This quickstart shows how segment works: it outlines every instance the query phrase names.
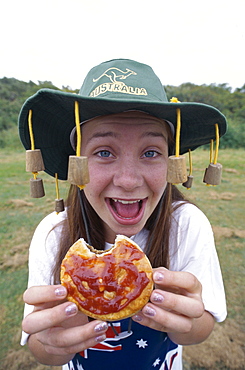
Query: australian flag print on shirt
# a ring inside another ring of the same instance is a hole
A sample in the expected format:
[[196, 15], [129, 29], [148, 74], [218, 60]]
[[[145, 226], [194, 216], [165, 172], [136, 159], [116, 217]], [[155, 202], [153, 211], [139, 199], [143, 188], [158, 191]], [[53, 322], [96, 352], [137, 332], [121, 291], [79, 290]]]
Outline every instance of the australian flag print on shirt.
[[175, 365], [180, 362], [178, 346], [170, 340], [166, 333], [160, 332], [143, 326], [134, 322], [130, 319], [126, 319], [119, 322], [114, 322], [110, 325], [106, 333], [107, 337], [103, 342], [76, 355], [69, 363], [66, 368], [70, 370], [137, 370], [164, 370], [181, 369], [181, 366], [176, 367]]

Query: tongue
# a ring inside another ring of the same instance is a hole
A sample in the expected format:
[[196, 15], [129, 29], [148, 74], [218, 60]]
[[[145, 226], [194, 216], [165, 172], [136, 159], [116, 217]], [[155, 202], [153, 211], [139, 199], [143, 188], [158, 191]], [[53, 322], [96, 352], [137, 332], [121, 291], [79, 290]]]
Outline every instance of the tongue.
[[114, 208], [119, 216], [125, 218], [131, 218], [136, 217], [140, 209], [139, 202], [134, 203], [130, 204], [123, 204], [120, 202], [114, 202]]

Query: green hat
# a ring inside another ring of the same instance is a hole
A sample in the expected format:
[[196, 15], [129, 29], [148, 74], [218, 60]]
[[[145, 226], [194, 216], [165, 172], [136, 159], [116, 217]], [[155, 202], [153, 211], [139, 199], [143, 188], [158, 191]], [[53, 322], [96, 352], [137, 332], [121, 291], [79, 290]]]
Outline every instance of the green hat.
[[176, 108], [180, 108], [181, 116], [180, 154], [193, 150], [202, 145], [209, 143], [211, 139], [215, 139], [215, 124], [219, 125], [219, 136], [225, 135], [226, 129], [226, 120], [223, 114], [215, 108], [205, 104], [185, 102], [168, 102], [165, 91], [159, 79], [150, 66], [132, 60], [124, 59], [115, 59], [103, 63], [91, 69], [84, 81], [79, 94], [75, 94], [51, 89], [41, 89], [24, 103], [19, 116], [19, 132], [21, 141], [26, 149], [31, 149], [31, 143], [28, 125], [28, 118], [29, 110], [32, 110], [32, 126], [35, 148], [41, 150], [46, 172], [52, 176], [58, 175], [58, 179], [67, 180], [68, 158], [75, 153], [70, 141], [70, 135], [75, 126], [74, 104], [77, 100], [79, 104], [79, 113], [81, 122], [100, 116], [118, 113], [130, 110], [136, 110], [143, 111], [157, 117], [172, 122], [176, 128]]

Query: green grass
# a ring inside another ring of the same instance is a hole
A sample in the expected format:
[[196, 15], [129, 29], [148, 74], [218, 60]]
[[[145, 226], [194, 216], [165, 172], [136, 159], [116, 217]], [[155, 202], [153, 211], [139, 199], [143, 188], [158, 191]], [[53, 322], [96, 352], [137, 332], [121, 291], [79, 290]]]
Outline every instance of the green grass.
[[[0, 370], [2, 367], [2, 361], [10, 351], [27, 351], [20, 347], [21, 323], [23, 315], [23, 305], [22, 296], [27, 284], [28, 271], [27, 266], [28, 250], [32, 235], [37, 225], [43, 217], [54, 210], [54, 201], [56, 197], [54, 179], [43, 172], [38, 175], [43, 179], [46, 195], [44, 198], [36, 199], [30, 198], [29, 191], [29, 180], [33, 175], [25, 172], [25, 151], [21, 150], [1, 150], [0, 152], [0, 175], [1, 181], [0, 204], [0, 294], [1, 301], [0, 303], [1, 311], [0, 316], [1, 320], [0, 347]], [[66, 197], [68, 187], [66, 183], [60, 181], [60, 193], [62, 197]], [[26, 369], [21, 365], [16, 365], [18, 369], [21, 368]]]
[[25, 267], [14, 271], [10, 270], [0, 270], [0, 281], [1, 303], [0, 305], [1, 309], [1, 338], [0, 355], [0, 359], [3, 359], [9, 349], [19, 349], [20, 331], [20, 325], [22, 318], [23, 313], [23, 309], [22, 296], [23, 290], [27, 283], [27, 268]]
[[243, 228], [244, 206], [245, 194], [242, 188], [245, 178], [245, 164], [244, 151], [224, 150], [220, 150], [220, 161], [223, 166], [222, 180], [220, 186], [207, 186], [203, 181], [204, 170], [208, 165], [209, 153], [206, 151], [198, 150], [193, 153], [193, 166], [194, 184], [191, 190], [183, 191], [183, 187], [180, 187], [183, 192], [201, 208], [210, 220], [211, 224], [224, 227], [228, 227]]
[[244, 286], [245, 274], [244, 259], [245, 261], [245, 244], [244, 221], [245, 197], [244, 187], [245, 179], [245, 154], [244, 150], [226, 150], [220, 150], [219, 159], [223, 166], [222, 179], [220, 186], [208, 186], [203, 183], [204, 168], [208, 166], [208, 161], [209, 153], [200, 149], [193, 153], [193, 166], [194, 184], [192, 189], [182, 191], [183, 187], [179, 186], [180, 190], [199, 206], [209, 219], [215, 231], [217, 227], [224, 228], [219, 231], [224, 230], [223, 235], [215, 234], [216, 242], [216, 246], [219, 257], [226, 291], [228, 310], [228, 317], [236, 320], [245, 330], [245, 313], [244, 309], [245, 303], [245, 297], [242, 291]]
[[244, 260], [245, 262], [245, 238], [239, 238], [235, 236], [229, 238], [223, 238], [218, 245], [218, 252], [221, 265], [226, 290], [228, 311], [229, 317], [235, 320], [240, 323], [242, 328], [245, 329], [245, 315], [244, 311], [245, 303], [244, 289], [245, 273]]
[[[5, 150], [0, 150], [0, 173], [1, 181], [0, 204], [0, 283], [1, 305], [0, 366], [2, 361], [11, 350], [18, 351], [26, 351], [19, 346], [21, 322], [23, 311], [22, 294], [26, 288], [27, 276], [27, 257], [29, 244], [35, 228], [42, 218], [54, 209], [55, 189], [54, 179], [44, 173], [38, 175], [43, 178], [46, 196], [39, 199], [32, 199], [29, 195], [29, 180], [32, 175], [25, 172], [25, 151], [18, 149], [9, 151]], [[217, 242], [217, 249], [222, 269], [226, 290], [228, 306], [228, 316], [245, 327], [244, 295], [243, 290], [245, 274], [244, 265], [245, 252], [244, 247], [244, 206], [245, 154], [245, 150], [220, 150], [219, 160], [223, 165], [222, 184], [216, 187], [208, 187], [202, 182], [204, 170], [208, 166], [209, 158], [209, 151], [197, 150], [193, 153], [193, 168], [194, 182], [192, 190], [188, 190], [179, 185], [181, 191], [199, 206], [208, 217], [214, 228], [221, 228], [220, 233], [215, 235]], [[68, 185], [60, 181], [60, 189], [61, 195], [64, 199], [67, 193]]]
[[[42, 171], [39, 175], [43, 180], [46, 195], [42, 198], [36, 199], [30, 197], [29, 192], [29, 181], [33, 174], [25, 172], [25, 151], [17, 152], [0, 150], [0, 173], [1, 181], [0, 204], [0, 223], [1, 227], [0, 232], [1, 251], [0, 256], [0, 264], [4, 252], [11, 253], [11, 249], [15, 244], [17, 239], [18, 243], [28, 245], [35, 228], [44, 216], [54, 210], [54, 201], [56, 197], [55, 186], [55, 180]], [[67, 193], [68, 186], [64, 181], [60, 181], [60, 196], [65, 198]]]

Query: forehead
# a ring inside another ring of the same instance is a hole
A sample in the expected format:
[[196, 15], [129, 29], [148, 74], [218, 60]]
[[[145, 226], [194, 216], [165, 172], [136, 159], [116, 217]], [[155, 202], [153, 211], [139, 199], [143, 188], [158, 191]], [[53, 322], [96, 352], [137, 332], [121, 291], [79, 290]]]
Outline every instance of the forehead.
[[97, 117], [88, 121], [82, 125], [82, 130], [88, 133], [93, 131], [97, 129], [100, 130], [106, 129], [106, 127], [113, 127], [116, 129], [127, 125], [128, 129], [129, 127], [138, 126], [138, 129], [149, 129], [154, 126], [154, 130], [157, 128], [162, 131], [167, 131], [167, 123], [162, 119], [155, 117], [143, 112], [135, 111], [127, 111], [127, 112]]

